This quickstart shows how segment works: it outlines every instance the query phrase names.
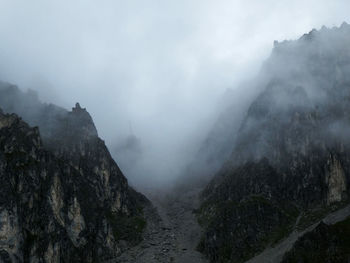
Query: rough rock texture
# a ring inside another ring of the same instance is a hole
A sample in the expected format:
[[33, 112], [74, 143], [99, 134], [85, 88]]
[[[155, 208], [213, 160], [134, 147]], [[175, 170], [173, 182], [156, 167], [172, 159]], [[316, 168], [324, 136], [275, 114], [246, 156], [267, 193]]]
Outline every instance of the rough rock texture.
[[55, 126], [43, 126], [47, 136], [42, 140], [38, 128], [32, 128], [15, 114], [5, 114], [0, 110], [0, 262], [101, 262], [117, 257], [127, 241], [130, 245], [139, 241], [145, 224], [142, 214], [142, 207], [149, 201], [129, 187], [127, 181], [110, 155], [103, 141], [98, 138], [96, 129], [89, 114], [77, 104], [70, 113], [59, 110], [59, 115], [50, 115], [56, 117]]
[[347, 135], [350, 129], [350, 26], [344, 23], [340, 28], [315, 30], [295, 41], [276, 43], [270, 59], [266, 62], [262, 70], [267, 82], [264, 89], [251, 105], [241, 126], [229, 161], [222, 168], [203, 193], [202, 205], [198, 215], [199, 220], [206, 231], [198, 248], [214, 262], [243, 262], [284, 237], [294, 229], [306, 227], [319, 217], [347, 202], [350, 192], [350, 142]]
[[322, 222], [312, 231], [306, 234], [298, 240], [290, 251], [286, 253], [281, 263], [307, 263], [311, 262], [328, 263], [348, 263], [350, 259], [350, 218], [345, 220], [334, 225], [328, 225]]

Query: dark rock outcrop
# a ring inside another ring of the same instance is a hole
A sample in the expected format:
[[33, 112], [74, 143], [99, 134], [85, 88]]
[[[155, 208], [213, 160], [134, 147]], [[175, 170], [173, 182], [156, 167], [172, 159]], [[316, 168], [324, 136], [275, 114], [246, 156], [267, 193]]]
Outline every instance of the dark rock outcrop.
[[304, 227], [298, 223], [309, 224], [308, 219], [298, 217], [302, 213], [307, 214], [317, 210], [323, 214], [348, 202], [350, 183], [350, 142], [347, 135], [350, 127], [350, 25], [344, 24], [339, 28], [314, 30], [295, 41], [276, 43], [270, 58], [261, 70], [267, 83], [263, 91], [251, 105], [239, 131], [230, 160], [224, 165], [202, 194], [203, 200], [198, 217], [206, 231], [199, 248], [203, 252], [214, 262], [243, 262], [279, 240], [294, 229]]
[[[127, 244], [131, 245], [139, 241], [144, 227], [146, 223], [142, 214], [142, 207], [149, 203], [146, 198], [129, 187], [126, 179], [110, 155], [104, 143], [97, 135], [97, 131], [89, 114], [77, 104], [70, 113], [53, 105], [35, 104], [38, 111], [25, 115], [29, 122], [42, 124], [45, 136], [40, 136], [41, 126], [33, 128], [14, 114], [7, 114], [0, 112], [0, 262], [102, 262], [116, 257]], [[21, 91], [13, 90], [22, 96]], [[45, 114], [48, 119], [41, 119]], [[54, 109], [45, 113], [45, 110]]]
[[327, 225], [322, 222], [312, 231], [306, 234], [296, 242], [291, 250], [285, 254], [282, 263], [306, 263], [310, 262], [329, 263], [348, 263], [350, 259], [350, 220], [349, 218], [334, 225]]

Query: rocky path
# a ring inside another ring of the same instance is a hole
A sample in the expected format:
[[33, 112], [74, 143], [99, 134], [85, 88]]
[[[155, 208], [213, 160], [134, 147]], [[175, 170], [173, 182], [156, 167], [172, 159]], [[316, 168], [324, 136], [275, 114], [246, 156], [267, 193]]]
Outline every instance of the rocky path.
[[192, 211], [197, 205], [197, 196], [199, 191], [193, 191], [185, 193], [168, 195], [166, 194], [149, 194], [148, 197], [152, 202], [155, 207], [147, 207], [144, 212], [149, 221], [144, 236], [144, 240], [138, 245], [126, 251], [114, 262], [127, 263], [131, 262], [142, 263], [154, 262], [201, 263], [208, 262], [202, 254], [195, 250], [200, 238], [201, 230]]

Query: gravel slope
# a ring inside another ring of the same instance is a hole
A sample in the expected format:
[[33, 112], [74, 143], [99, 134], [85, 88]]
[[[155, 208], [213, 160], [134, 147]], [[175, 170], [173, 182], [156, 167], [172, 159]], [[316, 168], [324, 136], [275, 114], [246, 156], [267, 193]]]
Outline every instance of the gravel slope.
[[114, 262], [127, 263], [131, 262], [140, 263], [156, 262], [197, 263], [206, 263], [208, 262], [203, 255], [195, 250], [201, 234], [201, 230], [193, 213], [193, 209], [197, 207], [198, 203], [198, 197], [199, 189], [185, 193], [177, 194], [153, 193], [147, 195], [155, 207], [148, 206], [144, 211], [145, 215], [148, 219], [147, 227], [144, 236], [144, 240], [138, 245], [126, 251]]

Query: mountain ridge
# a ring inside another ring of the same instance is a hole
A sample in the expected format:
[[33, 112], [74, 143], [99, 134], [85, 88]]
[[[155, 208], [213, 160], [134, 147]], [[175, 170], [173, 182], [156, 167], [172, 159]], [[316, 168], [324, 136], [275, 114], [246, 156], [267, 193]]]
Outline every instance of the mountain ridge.
[[[243, 262], [263, 251], [267, 246], [277, 242], [298, 227], [297, 220], [301, 214], [315, 212], [321, 214], [339, 208], [348, 201], [349, 194], [350, 154], [349, 141], [346, 136], [349, 127], [350, 89], [349, 73], [350, 69], [350, 26], [345, 23], [341, 27], [333, 29], [324, 28], [319, 31], [314, 30], [295, 41], [276, 43], [270, 57], [264, 64], [261, 72], [267, 80], [267, 84], [250, 106], [240, 128], [230, 159], [223, 166], [202, 193], [202, 205], [198, 213], [199, 221], [206, 230], [199, 247], [213, 262]], [[312, 219], [302, 218], [303, 222]]]
[[[99, 138], [91, 117], [88, 112], [78, 104], [70, 112], [48, 105], [37, 105], [38, 112], [26, 115], [32, 117], [45, 115], [56, 120], [45, 120], [50, 124], [44, 127], [44, 138], [40, 134], [40, 126], [32, 128], [17, 115], [0, 112], [0, 177], [2, 188], [0, 200], [0, 214], [1, 230], [0, 257], [3, 262], [23, 262], [27, 261], [66, 262], [80, 261], [89, 262], [103, 262], [116, 257], [128, 247], [140, 241], [146, 222], [142, 212], [143, 207], [151, 205], [148, 199], [129, 187], [126, 179], [113, 159], [103, 141]], [[54, 110], [48, 114], [40, 110], [53, 107]], [[12, 91], [19, 96], [25, 96], [19, 91]]]

